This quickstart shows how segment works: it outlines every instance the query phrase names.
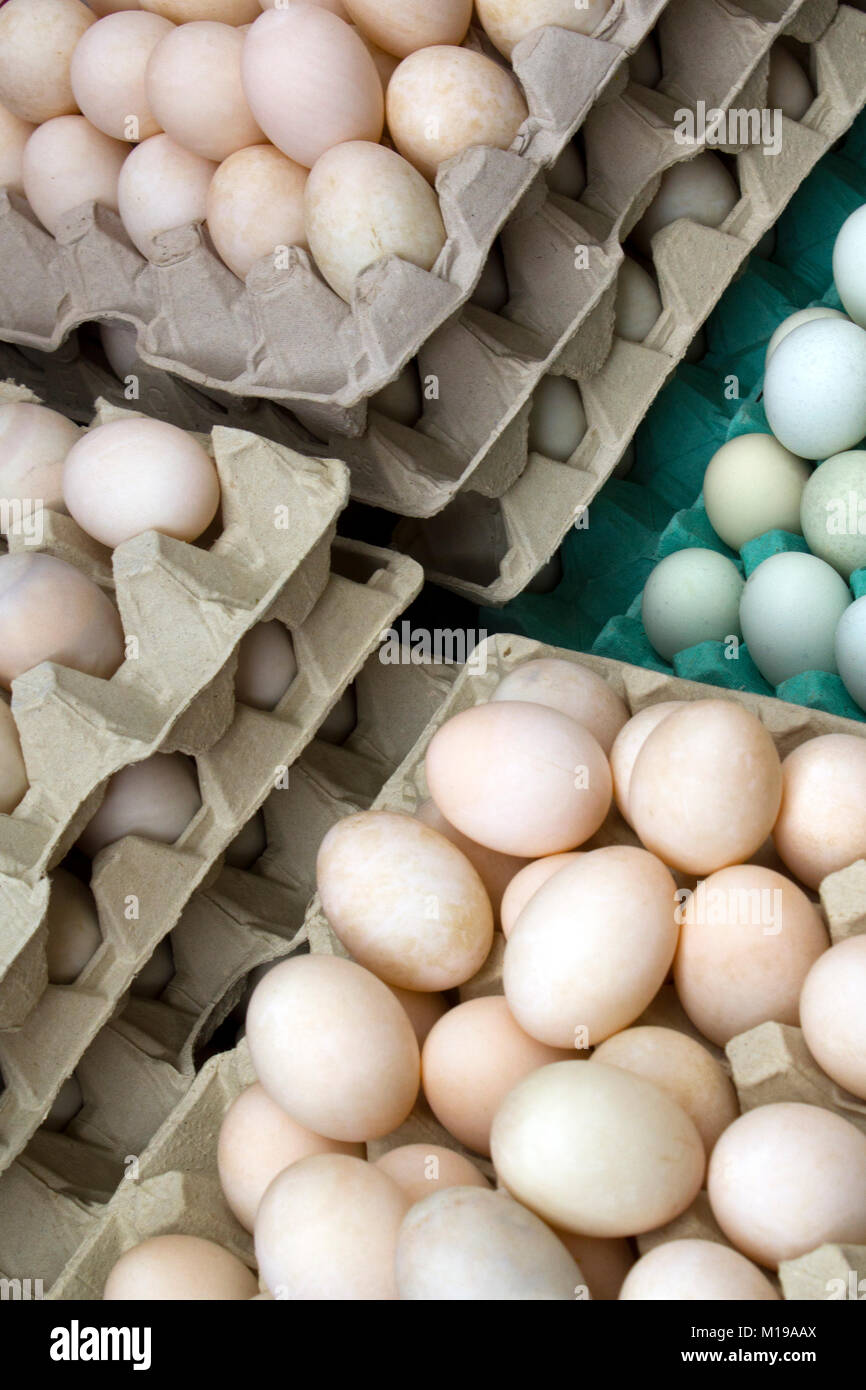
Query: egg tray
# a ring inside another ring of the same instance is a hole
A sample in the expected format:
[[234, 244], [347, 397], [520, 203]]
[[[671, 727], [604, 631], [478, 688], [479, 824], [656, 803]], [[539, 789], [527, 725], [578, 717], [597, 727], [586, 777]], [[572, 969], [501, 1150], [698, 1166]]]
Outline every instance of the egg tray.
[[203, 806], [172, 846], [130, 835], [104, 849], [95, 857], [91, 883], [104, 942], [73, 986], [48, 986], [27, 1000], [27, 1012], [18, 1028], [0, 1033], [0, 1070], [6, 1086], [0, 1094], [0, 1174], [5, 1169], [42, 1122], [62, 1084], [164, 935], [174, 927], [195, 889], [213, 881], [223, 851], [283, 778], [291, 781], [291, 767], [387, 629], [421, 589], [420, 567], [390, 552], [343, 540], [334, 543], [332, 576], [311, 613], [299, 622], [270, 610], [291, 629], [300, 672], [273, 712], [263, 712], [238, 703], [223, 735], [194, 754]]
[[49, 1286], [103, 1213], [104, 1206], [161, 1125], [190, 1088], [214, 1030], [235, 1011], [252, 968], [293, 952], [315, 882], [315, 858], [322, 835], [340, 817], [368, 806], [442, 700], [453, 680], [456, 667], [382, 664], [378, 652], [369, 657], [355, 681], [358, 724], [342, 746], [313, 741], [292, 767], [287, 788], [272, 792], [263, 807], [269, 846], [250, 872], [225, 867], [214, 882], [194, 893], [170, 937], [176, 973], [158, 1001], [131, 997], [95, 1037], [75, 1069], [85, 1097], [85, 1107], [61, 1135], [40, 1129], [0, 1180], [0, 1271], [28, 1267]]
[[[643, 344], [634, 344], [615, 337], [602, 369], [587, 376], [573, 365], [578, 352], [572, 344], [553, 370], [578, 382], [587, 419], [587, 432], [570, 459], [563, 464], [528, 451], [528, 401], [462, 491], [435, 518], [400, 520], [391, 543], [424, 564], [429, 580], [481, 605], [500, 606], [516, 598], [549, 561], [573, 526], [585, 524], [585, 511], [603, 484], [611, 477], [637, 427], [686, 354], [689, 344], [765, 233], [770, 230], [804, 179], [849, 126], [866, 102], [866, 14], [840, 5], [831, 24], [812, 49], [818, 96], [802, 122], [785, 121], [781, 154], [767, 158], [756, 148], [742, 149], [735, 155], [742, 197], [721, 229], [706, 228], [683, 218], [653, 237], [653, 255], [664, 310]], [[588, 145], [594, 130], [612, 152], [645, 117], [644, 102], [653, 99], [655, 112], [673, 104], [656, 93], [632, 88], [593, 116], [587, 128]], [[669, 165], [674, 144], [671, 127], [660, 123], [651, 136], [668, 152], [660, 157]], [[756, 95], [741, 91], [735, 104], [762, 105], [766, 68], [756, 74]], [[517, 476], [500, 496], [499, 482]]]
[[[174, 1232], [200, 1235], [224, 1244], [253, 1266], [252, 1241], [233, 1219], [220, 1192], [216, 1168], [216, 1139], [224, 1112], [238, 1094], [256, 1079], [244, 1040], [235, 1049], [210, 1060], [164, 1125], [137, 1159], [131, 1181], [124, 1181], [51, 1290], [52, 1299], [100, 1299], [108, 1271], [123, 1252], [149, 1236]], [[502, 678], [517, 666], [540, 657], [553, 657], [583, 665], [603, 676], [633, 712], [660, 701], [710, 698], [716, 693], [711, 688], [609, 660], [545, 646], [524, 638], [504, 635], [487, 640], [484, 653], [478, 650], [409, 753], [374, 801], [375, 808], [413, 813], [427, 795], [423, 764], [427, 747], [437, 728], [461, 710], [486, 701]], [[777, 1047], [762, 1052], [747, 1033], [729, 1045], [752, 1057], [747, 1068], [733, 1065], [744, 1108], [790, 1097], [794, 1087], [798, 1099], [804, 1098], [801, 1056], [791, 1069]], [[761, 718], [783, 756], [808, 738], [832, 731], [866, 736], [863, 726], [764, 697], [729, 695]], [[866, 861], [829, 876], [821, 886], [821, 902], [834, 940], [866, 928]], [[373, 1157], [400, 1143], [429, 1142], [465, 1151], [435, 1121], [422, 1099], [406, 1123], [391, 1135], [368, 1148]], [[346, 954], [313, 897], [297, 944], [318, 953]], [[489, 964], [460, 990], [461, 999], [500, 991], [501, 936], [498, 932]], [[665, 986], [640, 1021], [695, 1031]], [[849, 1102], [810, 1062], [809, 1094], [851, 1119]], [[797, 1297], [823, 1297], [808, 1273], [818, 1255], [809, 1254], [789, 1266], [782, 1276], [798, 1288]], [[633, 834], [615, 811], [587, 847], [610, 843], [636, 843]], [[866, 1269], [866, 1249], [849, 1248], [848, 1257]], [[763, 1055], [770, 1059], [758, 1089], [754, 1082]], [[26, 1267], [26, 1251], [19, 1258], [18, 1277], [37, 1272]], [[782, 1030], [787, 1043], [798, 1030]], [[489, 1164], [473, 1157], [489, 1173]]]

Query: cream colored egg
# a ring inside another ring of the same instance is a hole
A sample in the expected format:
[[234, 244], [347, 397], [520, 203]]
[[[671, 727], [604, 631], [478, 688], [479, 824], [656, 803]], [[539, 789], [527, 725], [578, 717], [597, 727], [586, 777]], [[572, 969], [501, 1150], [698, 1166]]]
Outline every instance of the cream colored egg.
[[631, 234], [639, 251], [648, 257], [652, 252], [652, 238], [662, 229], [683, 218], [707, 227], [720, 227], [739, 200], [740, 194], [736, 182], [721, 159], [714, 153], [706, 151], [691, 159], [674, 165], [663, 174], [658, 192]]
[[102, 938], [96, 906], [92, 892], [82, 881], [61, 867], [51, 873], [49, 906], [46, 916], [47, 934], [46, 953], [49, 982], [56, 985], [74, 984], [101, 944]]
[[174, 844], [200, 809], [202, 803], [194, 760], [179, 753], [158, 754], [120, 769], [108, 782], [101, 805], [80, 836], [77, 846], [92, 859], [103, 848], [128, 835], [168, 844]]
[[118, 203], [121, 219], [128, 235], [143, 256], [151, 256], [153, 240], [164, 232], [205, 221], [207, 211], [207, 197], [210, 184], [217, 167], [214, 163], [184, 150], [165, 135], [157, 135], [143, 142], [129, 154], [121, 172], [118, 188]]
[[514, 1085], [531, 1072], [554, 1061], [563, 1060], [567, 1053], [550, 1047], [529, 1036], [519, 1027], [502, 996], [490, 995], [467, 1001], [451, 1009], [431, 1030], [422, 1050], [422, 1084], [427, 1101], [440, 1123], [467, 1149], [489, 1156], [491, 1124], [499, 1106]]
[[639, 1026], [627, 1029], [609, 1038], [594, 1051], [591, 1061], [620, 1067], [652, 1082], [672, 1097], [694, 1121], [708, 1157], [720, 1135], [740, 1112], [735, 1090], [729, 1078], [713, 1055], [695, 1039], [669, 1028]]
[[164, 421], [136, 417], [109, 422], [85, 433], [68, 453], [63, 470], [64, 496], [68, 510], [84, 531], [111, 548], [150, 529], [182, 540], [193, 541], [205, 531], [217, 512], [220, 498], [219, 479], [213, 461], [192, 435]]
[[272, 143], [291, 159], [311, 169], [323, 153], [344, 142], [379, 141], [384, 123], [384, 96], [377, 68], [362, 39], [352, 27], [323, 8], [295, 3], [286, 9], [269, 10], [257, 19], [245, 40], [242, 62], [243, 85], [253, 116]]
[[281, 622], [273, 620], [257, 624], [245, 634], [238, 647], [238, 661], [235, 678], [235, 695], [239, 702], [256, 709], [271, 710], [281, 701], [297, 675], [298, 665], [291, 634]]
[[100, 588], [79, 570], [62, 560], [46, 554], [20, 554], [0, 556], [0, 684], [9, 689], [14, 678], [46, 660], [106, 679], [113, 675], [124, 659], [124, 636], [117, 610]]
[[476, 145], [509, 149], [529, 111], [519, 87], [509, 72], [484, 55], [465, 48], [444, 45], [421, 49], [403, 60], [389, 82], [386, 103], [387, 127], [399, 152], [432, 182], [440, 166], [447, 160]]
[[700, 1187], [706, 1161], [698, 1130], [680, 1106], [655, 1085], [620, 1068], [569, 1060], [542, 1068], [518, 1084], [506, 1098], [495, 1118], [492, 1135], [492, 1156], [500, 1180], [512, 1195], [546, 1220], [569, 1231], [603, 1237], [635, 1235], [665, 1224], [690, 1206]]
[[265, 257], [274, 258], [288, 246], [306, 247], [304, 192], [309, 171], [288, 158], [270, 145], [253, 145], [229, 156], [218, 168], [209, 187], [207, 201], [208, 228], [219, 256], [239, 278], [244, 279], [256, 262]]
[[642, 343], [654, 325], [662, 311], [662, 303], [658, 287], [652, 276], [633, 257], [625, 256], [617, 278], [617, 286], [615, 306], [615, 332], [618, 337], [634, 343]]
[[570, 851], [532, 861], [517, 873], [509, 883], [503, 896], [501, 910], [501, 924], [504, 935], [509, 936], [525, 906], [540, 888], [561, 869], [580, 858], [582, 851]]
[[504, 994], [518, 1024], [534, 1037], [550, 1045], [564, 1048], [593, 1046], [632, 1023], [650, 1003], [665, 980], [676, 950], [675, 883], [664, 865], [645, 850], [628, 846], [611, 846], [584, 854], [578, 861], [560, 871], [529, 900], [507, 940], [503, 971]]
[[797, 1103], [778, 1103], [759, 1106], [738, 1118], [717, 1143], [709, 1166], [708, 1191], [713, 1214], [730, 1242], [746, 1256], [769, 1269], [827, 1244], [866, 1244], [866, 1136], [841, 1116], [820, 1107]]
[[406, 1012], [415, 1033], [419, 1048], [423, 1047], [425, 1040], [435, 1023], [448, 1011], [449, 1005], [445, 996], [438, 992], [420, 992], [407, 990], [393, 986], [389, 987]]
[[33, 212], [51, 234], [57, 236], [65, 214], [92, 201], [117, 212], [120, 173], [128, 152], [128, 147], [97, 130], [82, 116], [69, 115], [57, 118], [39, 126], [27, 142], [22, 165], [25, 194]]
[[480, 877], [491, 902], [494, 918], [498, 920], [504, 892], [514, 877], [528, 862], [523, 858], [499, 853], [469, 839], [448, 822], [433, 800], [427, 800], [417, 808], [416, 817], [426, 825], [437, 831], [457, 847], [473, 866]]
[[566, 715], [538, 704], [503, 701], [466, 709], [445, 723], [434, 736], [426, 752], [426, 778], [431, 795], [448, 820], [472, 839], [505, 853], [527, 857], [539, 857], [575, 848], [595, 833], [606, 817], [613, 792], [608, 761], [594, 736]]
[[711, 458], [704, 477], [703, 494], [708, 519], [719, 537], [734, 550], [740, 550], [745, 543], [775, 528], [801, 535], [800, 511], [802, 495], [811, 472], [807, 464], [784, 448], [772, 435], [757, 433], [737, 436], [723, 444]]
[[275, 8], [286, 9], [289, 4], [305, 2], [329, 11], [344, 20], [349, 21], [350, 17], [341, 0], [259, 0], [260, 9], [264, 11]]
[[313, 1154], [338, 1153], [365, 1158], [364, 1147], [361, 1143], [350, 1144], [324, 1138], [299, 1125], [268, 1097], [261, 1085], [257, 1083], [241, 1092], [226, 1112], [220, 1128], [217, 1147], [217, 1168], [223, 1193], [230, 1208], [245, 1229], [252, 1232], [261, 1198], [274, 1178], [292, 1164]]
[[[65, 457], [81, 435], [79, 427], [61, 414], [29, 401], [0, 404], [0, 497], [9, 502], [22, 503], [21, 520], [22, 527], [40, 504], [53, 511], [67, 512], [62, 493], [62, 470]], [[0, 528], [6, 534], [5, 519], [0, 517]], [[16, 520], [14, 509], [10, 508], [10, 519]]]
[[445, 242], [445, 230], [435, 193], [413, 166], [389, 148], [353, 140], [330, 150], [317, 161], [305, 188], [305, 223], [308, 244], [323, 277], [344, 300], [350, 302], [355, 281], [364, 269], [388, 256], [397, 256], [425, 270], [431, 270]]
[[171, 29], [155, 48], [147, 65], [146, 82], [147, 96], [158, 124], [175, 143], [201, 158], [219, 162], [241, 149], [266, 142], [265, 137], [250, 112], [241, 80], [241, 60], [246, 35], [232, 25], [204, 21], [187, 24]]
[[783, 790], [780, 810], [773, 831], [773, 838], [779, 855], [789, 870], [809, 888], [817, 888], [826, 876], [866, 856], [866, 740], [847, 734], [828, 734], [807, 741], [791, 752], [782, 763]]
[[390, 1176], [403, 1190], [413, 1205], [423, 1200], [434, 1192], [456, 1187], [489, 1189], [487, 1178], [471, 1161], [456, 1151], [439, 1146], [422, 1143], [394, 1147], [376, 1161], [375, 1166]]
[[140, 0], [141, 8], [163, 16], [178, 25], [197, 21], [211, 21], [240, 26], [249, 24], [259, 17], [260, 11], [258, 0]]
[[85, 0], [90, 9], [100, 18], [119, 12], [141, 9], [141, 0]]
[[270, 1097], [307, 1128], [326, 1137], [356, 1142], [384, 1136], [403, 1122], [415, 1102], [420, 1080], [420, 1058], [416, 1038], [406, 1013], [386, 985], [358, 965], [343, 958], [311, 955], [282, 962], [262, 979], [254, 991], [247, 1013], [247, 1038], [256, 1074]]
[[683, 701], [664, 701], [653, 705], [646, 706], [631, 718], [618, 734], [610, 751], [610, 760], [616, 804], [623, 818], [631, 825], [628, 810], [628, 801], [632, 772], [639, 753], [650, 734], [670, 713], [682, 707]]
[[0, 813], [8, 814], [16, 807], [26, 793], [29, 785], [17, 727], [12, 711], [5, 700], [0, 699]]
[[475, 974], [489, 954], [493, 936], [493, 912], [481, 879], [466, 857], [446, 838], [410, 816], [375, 809], [346, 817], [333, 826], [322, 840], [317, 859], [317, 885], [323, 909], [333, 930], [358, 962], [391, 985], [424, 992], [453, 988]]
[[584, 34], [592, 34], [600, 25], [611, 5], [611, 0], [588, 0], [579, 6], [574, 5], [574, 0], [477, 0], [476, 7], [479, 18], [488, 36], [499, 51], [509, 58], [518, 43], [541, 27], [550, 25]]
[[770, 58], [766, 105], [770, 111], [781, 111], [784, 116], [793, 121], [800, 121], [811, 106], [815, 95], [809, 78], [801, 65], [789, 50], [777, 42], [770, 51]]
[[403, 1221], [396, 1253], [396, 1278], [399, 1297], [404, 1301], [506, 1301], [573, 1300], [584, 1279], [579, 1268], [562, 1243], [540, 1219], [503, 1192], [484, 1192], [475, 1187], [450, 1187], [415, 1205]]
[[224, 853], [224, 864], [229, 867], [247, 870], [251, 868], [266, 850], [268, 842], [266, 825], [263, 813], [259, 811], [247, 820], [240, 830], [229, 843]]
[[96, 16], [79, 0], [9, 0], [0, 10], [0, 103], [21, 119], [35, 124], [78, 111], [70, 77], [71, 60], [77, 43], [88, 28], [96, 22]]
[[158, 999], [176, 973], [173, 955], [169, 938], [160, 941], [143, 967], [133, 979], [130, 986], [130, 992], [133, 997], [149, 999]]
[[434, 45], [460, 45], [467, 34], [472, 14], [472, 0], [347, 0], [346, 7], [351, 18], [365, 35], [388, 53], [403, 58], [419, 49]]
[[550, 374], [541, 379], [533, 395], [528, 424], [528, 451], [562, 462], [569, 460], [585, 436], [587, 421], [580, 390], [577, 384], [568, 377]]
[[862, 1099], [866, 1099], [866, 935], [859, 934], [838, 942], [815, 962], [805, 980], [800, 999], [800, 1019], [806, 1044], [821, 1068], [840, 1086]]
[[154, 113], [146, 91], [145, 72], [152, 53], [163, 38], [175, 31], [167, 19], [138, 10], [108, 15], [90, 28], [80, 41], [74, 53], [71, 68], [72, 86], [78, 106], [93, 126], [116, 140], [135, 143], [158, 133], [162, 127]]
[[645, 741], [634, 765], [629, 790], [629, 812], [632, 824], [643, 844], [672, 867], [695, 874], [705, 874], [749, 858], [764, 843], [775, 821], [781, 799], [781, 765], [773, 740], [756, 716], [731, 700], [696, 700], [663, 720]]
[[635, 1263], [635, 1255], [629, 1242], [624, 1238], [599, 1238], [558, 1230], [556, 1234], [579, 1265], [593, 1301], [612, 1301], [618, 1298], [626, 1275]]
[[255, 1276], [239, 1258], [212, 1241], [190, 1235], [171, 1234], [152, 1237], [131, 1248], [115, 1264], [108, 1275], [102, 1301], [215, 1301], [248, 1300], [255, 1296], [258, 1288]]
[[23, 172], [23, 154], [26, 143], [35, 129], [34, 125], [21, 119], [0, 105], [0, 188], [9, 189], [21, 195], [24, 195]]
[[502, 679], [491, 696], [492, 701], [523, 701], [545, 705], [569, 716], [592, 733], [605, 753], [609, 754], [615, 738], [629, 718], [629, 709], [604, 678], [587, 667], [574, 662], [549, 658], [542, 658], [522, 664]]
[[619, 1296], [621, 1301], [774, 1301], [781, 1297], [759, 1268], [736, 1251], [718, 1242], [698, 1239], [681, 1239], [662, 1243], [642, 1257], [627, 1276]]
[[294, 1301], [377, 1301], [397, 1299], [394, 1263], [400, 1225], [410, 1201], [401, 1187], [376, 1166], [352, 1157], [331, 1154], [306, 1157], [281, 1173], [270, 1185], [260, 1203], [255, 1224], [255, 1249], [261, 1275], [274, 1297]]

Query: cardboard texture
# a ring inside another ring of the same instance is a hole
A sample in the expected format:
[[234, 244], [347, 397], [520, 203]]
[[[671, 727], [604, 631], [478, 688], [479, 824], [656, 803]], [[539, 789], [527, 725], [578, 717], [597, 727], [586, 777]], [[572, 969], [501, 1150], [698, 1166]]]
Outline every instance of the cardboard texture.
[[[99, 1298], [112, 1263], [128, 1246], [160, 1230], [198, 1231], [203, 1223], [223, 1219], [224, 1206], [214, 1191], [216, 1136], [224, 1109], [252, 1078], [247, 1048], [243, 1042], [235, 1051], [211, 1060], [138, 1161], [139, 1183], [124, 1183], [52, 1289], [52, 1298]], [[548, 655], [583, 665], [604, 676], [634, 713], [645, 706], [669, 699], [693, 700], [717, 695], [711, 688], [605, 659], [544, 646], [520, 637], [498, 636], [485, 643], [486, 662], [477, 651], [470, 669], [465, 667], [450, 694], [426, 725], [417, 742], [375, 799], [375, 807], [412, 813], [427, 796], [423, 765], [427, 746], [439, 726], [461, 710], [486, 701], [505, 674], [528, 660]], [[783, 756], [807, 739], [835, 729], [866, 738], [864, 726], [765, 697], [730, 693], [727, 697], [738, 701], [761, 718]], [[692, 1208], [670, 1226], [641, 1238], [643, 1249], [660, 1240], [687, 1236], [722, 1239], [702, 1193]], [[432, 1118], [422, 1100], [402, 1128], [375, 1146], [375, 1155], [397, 1143], [429, 1140], [457, 1147]], [[313, 951], [345, 954], [313, 897], [298, 941]], [[152, 1202], [143, 1188], [158, 1178], [168, 1184], [189, 1183], [190, 1207]], [[615, 811], [589, 845], [636, 842], [629, 829]], [[677, 1028], [682, 1012], [665, 989], [644, 1017]], [[463, 986], [462, 997], [497, 992], [497, 963], [493, 957], [479, 988]], [[761, 1097], [760, 1104], [778, 1097], [771, 1091]], [[860, 866], [854, 865], [854, 893]], [[850, 917], [850, 900], [843, 911]]]

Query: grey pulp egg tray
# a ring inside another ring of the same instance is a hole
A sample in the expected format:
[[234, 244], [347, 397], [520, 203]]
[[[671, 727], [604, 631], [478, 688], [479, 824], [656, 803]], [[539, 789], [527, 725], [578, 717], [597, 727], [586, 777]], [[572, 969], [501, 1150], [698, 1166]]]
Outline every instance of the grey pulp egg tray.
[[[99, 1299], [111, 1267], [124, 1251], [149, 1236], [180, 1231], [217, 1241], [255, 1267], [251, 1239], [232, 1217], [220, 1192], [216, 1162], [217, 1135], [226, 1108], [255, 1077], [245, 1041], [231, 1051], [212, 1058], [137, 1160], [132, 1178], [121, 1184], [53, 1286], [49, 1297], [60, 1299]], [[633, 712], [660, 701], [719, 698], [716, 689], [613, 661], [549, 647], [523, 638], [499, 635], [486, 641], [486, 664], [479, 659], [464, 669], [408, 754], [372, 804], [377, 808], [412, 814], [427, 795], [423, 761], [432, 736], [446, 720], [465, 708], [487, 701], [501, 679], [518, 665], [544, 656], [581, 664], [604, 676]], [[837, 1088], [817, 1067], [805, 1051], [800, 1030], [769, 1023], [731, 1040], [726, 1064], [733, 1077], [742, 1110], [779, 1100], [805, 1101], [835, 1110], [866, 1132], [866, 1105]], [[763, 697], [726, 692], [724, 696], [744, 705], [761, 719], [783, 756], [808, 738], [834, 731], [866, 737], [864, 725]], [[866, 861], [827, 877], [821, 887], [821, 905], [834, 941], [866, 929]], [[866, 1275], [866, 1247], [831, 1247], [804, 1255], [779, 1271], [786, 1298], [825, 1298], [823, 1279], [817, 1277], [828, 1262], [835, 1271], [851, 1268]], [[401, 1143], [428, 1142], [462, 1150], [421, 1101], [403, 1127], [368, 1148], [371, 1158]], [[295, 946], [317, 952], [345, 954], [313, 897]], [[640, 1021], [695, 1032], [666, 986]], [[460, 988], [461, 999], [501, 992], [501, 941], [478, 976]], [[614, 810], [587, 848], [609, 843], [636, 843], [632, 833]], [[705, 1238], [720, 1239], [699, 1196], [694, 1207], [677, 1221], [698, 1223]], [[647, 1244], [676, 1236], [667, 1228], [641, 1238]], [[14, 1274], [27, 1273], [24, 1253]]]

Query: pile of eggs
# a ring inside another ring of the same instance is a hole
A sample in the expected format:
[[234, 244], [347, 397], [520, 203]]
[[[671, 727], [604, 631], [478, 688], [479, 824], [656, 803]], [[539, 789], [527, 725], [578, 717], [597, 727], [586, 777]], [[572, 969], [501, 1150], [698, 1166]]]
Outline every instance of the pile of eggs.
[[[781, 1101], [742, 1114], [720, 1050], [736, 1036], [767, 1021], [799, 1026], [818, 1067], [854, 1097], [866, 1100], [866, 936], [831, 943], [813, 892], [827, 875], [866, 855], [866, 741], [843, 733], [811, 738], [783, 759], [758, 718], [734, 699], [666, 701], [631, 714], [604, 679], [577, 663], [545, 658], [515, 667], [486, 702], [464, 708], [439, 727], [426, 749], [425, 774], [430, 797], [413, 816], [388, 809], [357, 813], [335, 824], [320, 845], [317, 874], [322, 910], [348, 955], [298, 955], [263, 974], [249, 1002], [245, 1032], [257, 1080], [231, 1104], [218, 1135], [218, 1171], [226, 1204], [254, 1239], [261, 1285], [239, 1257], [192, 1234], [159, 1235], [126, 1251], [108, 1276], [104, 1298], [452, 1299], [778, 1300], [777, 1267], [826, 1243], [866, 1244], [866, 1134], [835, 1110]], [[638, 1260], [633, 1241], [686, 1213], [703, 1187], [723, 1238], [666, 1239]]]
[[774, 687], [799, 674], [816, 671], [838, 675], [855, 703], [866, 710], [866, 474], [866, 208], [862, 206], [846, 218], [832, 251], [834, 282], [845, 313], [822, 305], [798, 311], [779, 324], [767, 345], [763, 401], [771, 433], [747, 433], [733, 437], [714, 454], [705, 473], [703, 495], [707, 516], [718, 537], [735, 552], [773, 530], [803, 538], [809, 550], [785, 549], [759, 562], [745, 582], [737, 565], [721, 553], [699, 547], [674, 552], [661, 561], [649, 577], [642, 596], [642, 621], [650, 643], [665, 660], [702, 641], [728, 642], [742, 638], [760, 674]]

